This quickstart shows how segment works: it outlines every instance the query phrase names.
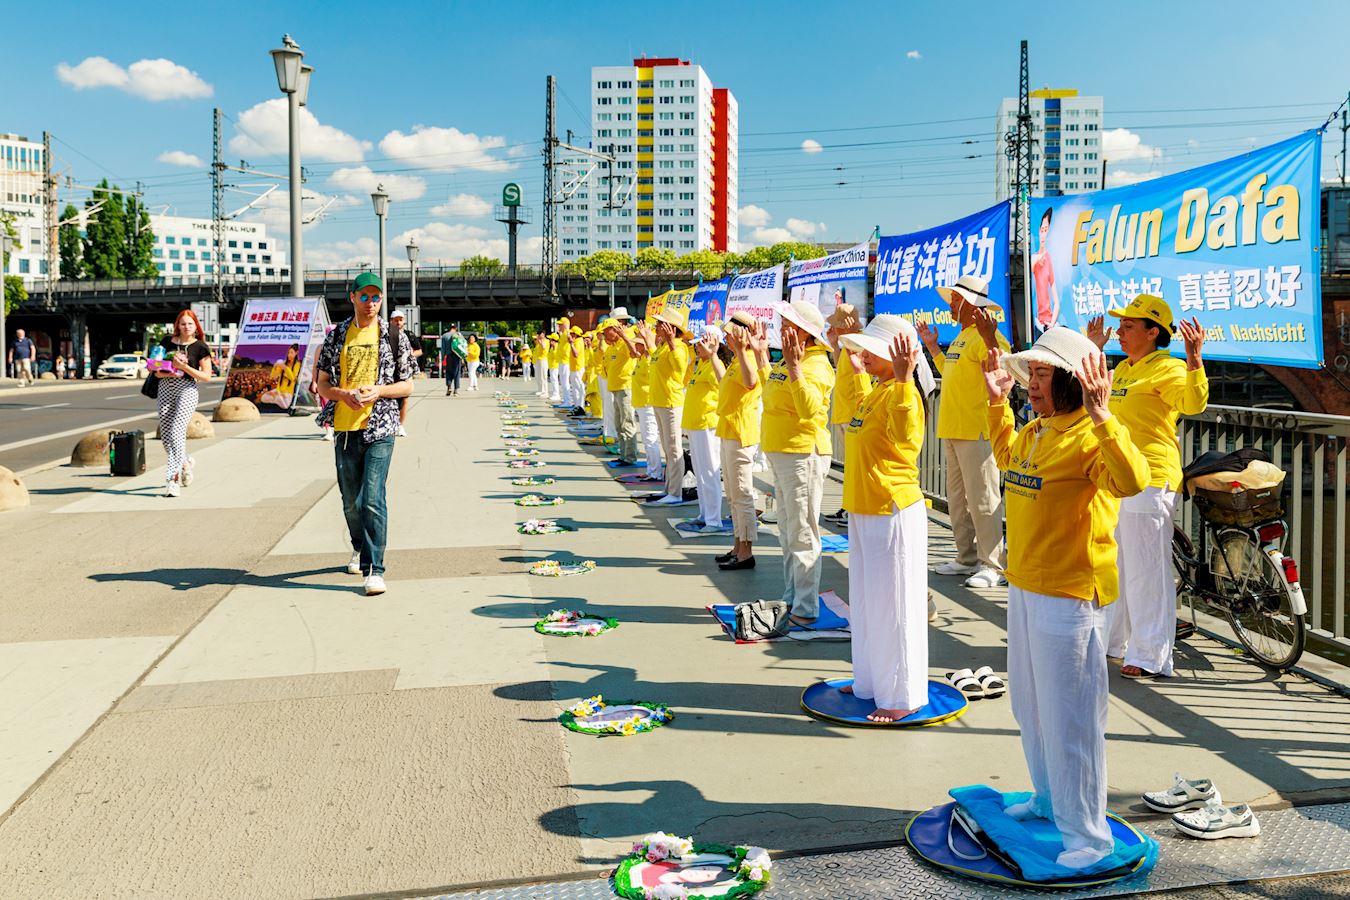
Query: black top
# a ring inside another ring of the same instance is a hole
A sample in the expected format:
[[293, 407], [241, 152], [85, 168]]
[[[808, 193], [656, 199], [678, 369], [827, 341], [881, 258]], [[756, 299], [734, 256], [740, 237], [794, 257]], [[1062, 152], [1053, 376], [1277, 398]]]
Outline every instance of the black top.
[[176, 352], [183, 352], [186, 356], [190, 366], [200, 371], [202, 361], [210, 357], [212, 352], [204, 341], [198, 339], [185, 346], [175, 342], [171, 336], [167, 336], [161, 340], [159, 345], [165, 349], [165, 359], [171, 359]]

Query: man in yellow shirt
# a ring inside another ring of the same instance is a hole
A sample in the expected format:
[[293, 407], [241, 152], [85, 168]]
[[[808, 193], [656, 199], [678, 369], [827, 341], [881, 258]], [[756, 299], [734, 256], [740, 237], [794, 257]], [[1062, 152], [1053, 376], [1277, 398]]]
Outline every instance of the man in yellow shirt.
[[547, 354], [548, 368], [548, 391], [547, 398], [555, 405], [561, 402], [562, 380], [562, 374], [560, 366], [562, 343], [558, 334], [554, 332], [548, 335], [548, 350]]
[[611, 321], [623, 323], [632, 318], [624, 307], [620, 306], [613, 309], [597, 327], [594, 351], [588, 363], [597, 371], [601, 402], [602, 436], [606, 445], [613, 452], [618, 452], [618, 424], [615, 410], [613, 391], [608, 382], [608, 364], [613, 345], [605, 333], [605, 323]]
[[316, 363], [319, 397], [334, 404], [335, 451], [337, 478], [353, 553], [346, 569], [350, 574], [366, 574], [364, 589], [367, 596], [385, 593], [384, 557], [387, 540], [387, 514], [385, 489], [398, 423], [398, 399], [411, 396], [414, 366], [411, 345], [405, 333], [391, 330], [378, 315], [385, 287], [378, 275], [364, 271], [353, 280], [349, 294], [354, 314], [326, 336]]
[[1010, 348], [1005, 338], [997, 332], [991, 313], [998, 305], [989, 299], [987, 282], [973, 276], [962, 276], [953, 286], [936, 289], [951, 306], [952, 318], [962, 329], [945, 353], [939, 348], [935, 332], [926, 325], [918, 326], [919, 335], [931, 354], [942, 384], [936, 433], [945, 448], [948, 507], [956, 549], [956, 560], [936, 566], [935, 573], [943, 575], [966, 575], [965, 586], [988, 588], [1001, 584], [1005, 557], [1003, 538], [1003, 503], [999, 488], [999, 479], [980, 405], [985, 393], [982, 365], [992, 344], [1006, 353]]
[[612, 398], [614, 423], [618, 442], [618, 455], [622, 466], [634, 466], [637, 462], [638, 424], [633, 402], [633, 376], [637, 352], [632, 339], [621, 319], [609, 318], [601, 326], [605, 342], [604, 358], [606, 382]]
[[644, 324], [644, 337], [656, 346], [650, 352], [650, 403], [658, 430], [664, 462], [666, 491], [664, 496], [648, 501], [649, 505], [678, 505], [683, 503], [683, 480], [685, 472], [682, 436], [680, 425], [691, 351], [684, 339], [687, 335], [688, 307], [678, 309], [667, 307], [655, 316], [656, 328], [654, 333]]

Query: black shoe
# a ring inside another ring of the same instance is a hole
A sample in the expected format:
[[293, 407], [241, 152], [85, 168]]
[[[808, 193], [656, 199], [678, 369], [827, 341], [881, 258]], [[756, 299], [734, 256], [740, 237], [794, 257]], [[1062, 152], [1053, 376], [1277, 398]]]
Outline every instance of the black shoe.
[[841, 508], [838, 512], [826, 514], [821, 517], [827, 523], [838, 526], [846, 526], [848, 521], [848, 513]]
[[718, 562], [719, 570], [728, 571], [747, 569], [754, 569], [756, 564], [755, 557], [751, 556], [744, 560], [738, 560], [734, 558], [726, 562]]
[[733, 550], [726, 552], [715, 557], [715, 561], [719, 564], [726, 563], [736, 559], [736, 552], [733, 548]]

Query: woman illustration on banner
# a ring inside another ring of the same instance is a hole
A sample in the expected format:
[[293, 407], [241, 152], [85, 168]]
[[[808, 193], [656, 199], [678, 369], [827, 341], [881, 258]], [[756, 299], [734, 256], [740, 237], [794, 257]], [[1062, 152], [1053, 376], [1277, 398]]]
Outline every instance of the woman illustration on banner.
[[283, 409], [287, 409], [293, 404], [296, 387], [301, 367], [298, 344], [293, 344], [288, 348], [285, 360], [274, 364], [270, 377], [270, 389], [260, 398], [261, 402], [273, 404]]
[[688, 896], [695, 897], [721, 896], [742, 883], [730, 868], [732, 861], [730, 857], [719, 854], [699, 854], [684, 860], [666, 860], [642, 865], [639, 872], [641, 888], [654, 889], [666, 885], [677, 885], [684, 888]]
[[1039, 228], [1039, 250], [1033, 254], [1031, 264], [1035, 287], [1036, 313], [1037, 330], [1043, 330], [1058, 322], [1060, 313], [1060, 302], [1048, 245], [1048, 241], [1053, 209], [1047, 208], [1042, 217]]

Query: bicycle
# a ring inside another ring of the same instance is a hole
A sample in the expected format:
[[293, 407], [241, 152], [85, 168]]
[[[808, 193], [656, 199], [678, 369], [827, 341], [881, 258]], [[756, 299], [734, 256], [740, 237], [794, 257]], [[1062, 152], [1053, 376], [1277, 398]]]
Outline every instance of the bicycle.
[[[1261, 665], [1278, 672], [1294, 667], [1305, 647], [1307, 606], [1299, 581], [1296, 559], [1282, 552], [1289, 533], [1279, 487], [1224, 492], [1196, 488], [1187, 493], [1195, 501], [1201, 520], [1198, 549], [1185, 531], [1174, 526], [1172, 552], [1179, 597], [1187, 593], [1225, 614], [1239, 641]], [[1193, 474], [1188, 470], [1182, 481], [1188, 483]]]

